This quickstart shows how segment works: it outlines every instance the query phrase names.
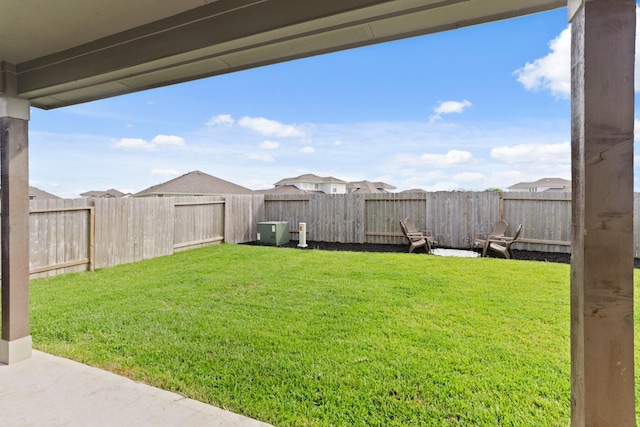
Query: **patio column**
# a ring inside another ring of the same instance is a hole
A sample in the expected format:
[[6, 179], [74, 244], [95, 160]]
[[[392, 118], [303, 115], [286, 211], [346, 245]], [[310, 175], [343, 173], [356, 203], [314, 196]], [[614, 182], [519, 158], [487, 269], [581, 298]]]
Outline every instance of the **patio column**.
[[0, 77], [4, 90], [0, 95], [0, 185], [1, 203], [0, 224], [1, 238], [1, 282], [2, 328], [0, 344], [0, 363], [13, 363], [30, 357], [32, 350], [29, 322], [29, 218], [28, 175], [28, 139], [29, 101], [15, 97], [15, 66], [2, 62], [0, 66]]
[[568, 0], [572, 37], [572, 191], [571, 330], [572, 426], [635, 426], [633, 306], [633, 174], [634, 108], [635, 0]]

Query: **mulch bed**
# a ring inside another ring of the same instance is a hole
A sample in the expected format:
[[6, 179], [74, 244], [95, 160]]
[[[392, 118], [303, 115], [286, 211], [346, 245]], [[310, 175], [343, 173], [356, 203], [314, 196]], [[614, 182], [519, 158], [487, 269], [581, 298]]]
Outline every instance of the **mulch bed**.
[[[307, 249], [318, 249], [328, 251], [376, 252], [407, 252], [407, 245], [386, 245], [370, 243], [344, 243], [322, 242], [307, 242]], [[530, 261], [553, 262], [567, 264], [571, 264], [571, 254], [553, 252], [525, 251], [514, 249], [513, 254], [515, 259]], [[285, 245], [281, 247], [298, 248], [298, 241], [292, 240]], [[640, 258], [634, 258], [634, 268], [640, 268]], [[414, 253], [425, 253], [424, 248], [418, 248]], [[495, 255], [489, 254], [490, 258]], [[497, 255], [494, 257], [498, 258], [501, 256]]]
[[[306, 249], [313, 249], [337, 251], [370, 252], [407, 252], [407, 245], [381, 244], [362, 243], [364, 244], [352, 243], [318, 242], [308, 240]], [[543, 252], [514, 250], [514, 258], [521, 260], [530, 260], [547, 262], [570, 263], [570, 254], [558, 253], [549, 253]], [[291, 241], [288, 243], [280, 247], [288, 247], [297, 248], [298, 241]], [[424, 248], [418, 248], [414, 253], [419, 254], [425, 252]]]
[[[336, 251], [369, 252], [395, 252], [399, 253], [407, 251], [407, 245], [380, 244], [362, 243], [364, 244], [352, 243], [318, 242], [314, 241], [307, 241], [307, 248], [297, 248], [298, 241], [289, 241], [289, 243], [280, 246], [301, 249], [312, 249]], [[570, 264], [570, 259], [571, 255], [567, 253], [555, 253], [535, 251], [514, 250], [514, 258], [520, 260], [525, 260], [560, 263]], [[640, 268], [640, 259], [635, 257], [634, 262], [634, 268]], [[419, 248], [414, 253], [419, 254], [425, 254], [424, 248]], [[257, 244], [255, 241], [249, 244]]]

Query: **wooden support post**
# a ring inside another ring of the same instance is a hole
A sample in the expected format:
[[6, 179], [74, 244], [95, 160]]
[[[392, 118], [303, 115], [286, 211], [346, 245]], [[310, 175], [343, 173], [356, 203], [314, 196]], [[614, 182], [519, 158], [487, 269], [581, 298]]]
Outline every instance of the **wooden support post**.
[[[0, 94], [0, 148], [1, 224], [1, 259], [2, 273], [1, 277], [2, 329], [0, 344], [0, 363], [13, 363], [30, 357], [32, 350], [29, 322], [29, 208], [28, 185], [28, 137], [29, 101]], [[9, 64], [0, 62], [0, 75], [10, 93], [15, 81], [15, 69]]]
[[572, 426], [635, 426], [633, 304], [633, 172], [634, 100], [635, 0], [568, 0], [572, 31], [572, 185], [573, 189], [572, 228], [571, 294]]
[[89, 208], [89, 226], [88, 247], [89, 271], [95, 271], [95, 207], [93, 206]]

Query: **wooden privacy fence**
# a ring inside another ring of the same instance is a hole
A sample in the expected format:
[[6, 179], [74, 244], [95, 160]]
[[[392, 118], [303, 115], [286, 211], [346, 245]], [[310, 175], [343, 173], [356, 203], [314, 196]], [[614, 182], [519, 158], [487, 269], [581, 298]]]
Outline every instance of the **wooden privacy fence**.
[[503, 194], [504, 210], [504, 217], [510, 225], [510, 230], [512, 234], [519, 223], [523, 224], [523, 231], [519, 244], [514, 246], [517, 249], [535, 250], [549, 252], [570, 252], [571, 230], [571, 193], [542, 193], [511, 192]]
[[93, 270], [95, 266], [95, 209], [86, 200], [30, 200], [30, 271], [35, 277], [50, 275], [60, 271]]
[[[571, 228], [571, 193], [530, 193], [511, 192], [503, 194], [504, 210], [504, 217], [512, 227], [512, 231], [519, 223], [523, 223], [523, 238], [516, 248], [553, 252], [570, 252]], [[635, 258], [640, 257], [640, 193], [634, 193], [633, 230], [628, 231], [634, 235], [634, 245], [633, 250]]]
[[173, 250], [178, 250], [222, 242], [224, 238], [225, 200], [184, 200], [181, 198], [173, 203], [175, 211], [174, 225]]
[[[30, 200], [30, 272], [33, 278], [68, 272], [90, 270], [171, 254], [175, 251], [228, 241], [234, 243], [240, 243], [252, 240], [254, 235], [253, 227], [262, 216], [263, 196], [226, 196], [146, 198], [51, 200]], [[231, 208], [237, 213], [229, 212]]]
[[289, 221], [292, 237], [296, 239], [300, 222], [307, 222], [307, 240], [349, 243], [367, 243], [400, 244], [406, 243], [399, 225], [401, 219], [412, 217], [418, 228], [431, 231], [440, 246], [456, 248], [471, 248], [476, 234], [490, 232], [498, 220], [503, 217], [510, 225], [507, 233], [513, 233], [519, 224], [523, 223], [523, 232], [520, 242], [514, 247], [521, 249], [555, 252], [570, 252], [570, 237], [571, 201], [570, 194], [501, 193], [488, 192], [431, 192], [335, 195], [310, 194], [300, 195], [265, 195], [265, 219], [271, 221]]
[[[264, 221], [289, 221], [292, 238], [296, 240], [300, 222], [307, 222], [307, 240], [350, 243], [368, 243], [401, 244], [406, 243], [399, 226], [399, 220], [411, 216], [419, 228], [432, 231], [441, 246], [457, 248], [469, 248], [476, 234], [490, 232], [495, 224], [502, 216], [510, 225], [507, 234], [512, 235], [519, 224], [523, 224], [523, 232], [515, 249], [570, 253], [571, 227], [571, 193], [544, 193], [510, 192], [501, 194], [494, 192], [417, 192], [409, 193], [331, 195], [314, 194], [292, 195], [266, 195], [264, 201]], [[640, 257], [640, 193], [634, 193], [634, 200], [634, 238], [634, 255]]]
[[[306, 194], [294, 195], [235, 195], [195, 197], [53, 200], [31, 200], [30, 205], [30, 271], [34, 277], [112, 266], [170, 254], [180, 250], [221, 242], [242, 243], [256, 240], [257, 221], [289, 221], [292, 240], [298, 239], [299, 222], [307, 222], [308, 241], [357, 243], [406, 244], [398, 222], [410, 216], [419, 228], [431, 231], [441, 247], [470, 248], [477, 233], [489, 232], [502, 216], [510, 225], [507, 234], [512, 234], [519, 223], [523, 223], [523, 232], [517, 248], [553, 252], [570, 252], [571, 224], [571, 196], [566, 193], [429, 192], [408, 193], [331, 195]], [[640, 253], [640, 193], [636, 193], [634, 200], [634, 251], [636, 258]]]
[[257, 222], [264, 221], [264, 209], [265, 207], [263, 195], [225, 195], [225, 216], [224, 241], [230, 243], [242, 243], [251, 242], [256, 240], [257, 226]]
[[265, 195], [265, 218], [270, 221], [288, 221], [295, 239], [300, 221], [307, 223], [308, 240], [347, 243], [402, 244], [406, 241], [399, 225], [401, 219], [411, 217], [418, 228], [431, 231], [438, 239], [441, 246], [461, 248], [468, 248], [473, 241], [475, 230], [490, 230], [499, 217], [499, 194], [492, 192], [449, 192], [427, 193], [408, 193], [325, 195], [312, 194], [300, 195]]

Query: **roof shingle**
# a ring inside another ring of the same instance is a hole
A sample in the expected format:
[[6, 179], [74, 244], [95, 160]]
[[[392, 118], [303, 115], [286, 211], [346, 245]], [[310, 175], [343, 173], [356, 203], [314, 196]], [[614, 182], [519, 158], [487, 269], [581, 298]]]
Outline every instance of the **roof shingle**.
[[204, 195], [227, 194], [254, 194], [254, 191], [236, 184], [230, 182], [196, 170], [181, 176], [157, 185], [150, 187], [135, 194], [136, 197], [144, 196], [175, 195]]

